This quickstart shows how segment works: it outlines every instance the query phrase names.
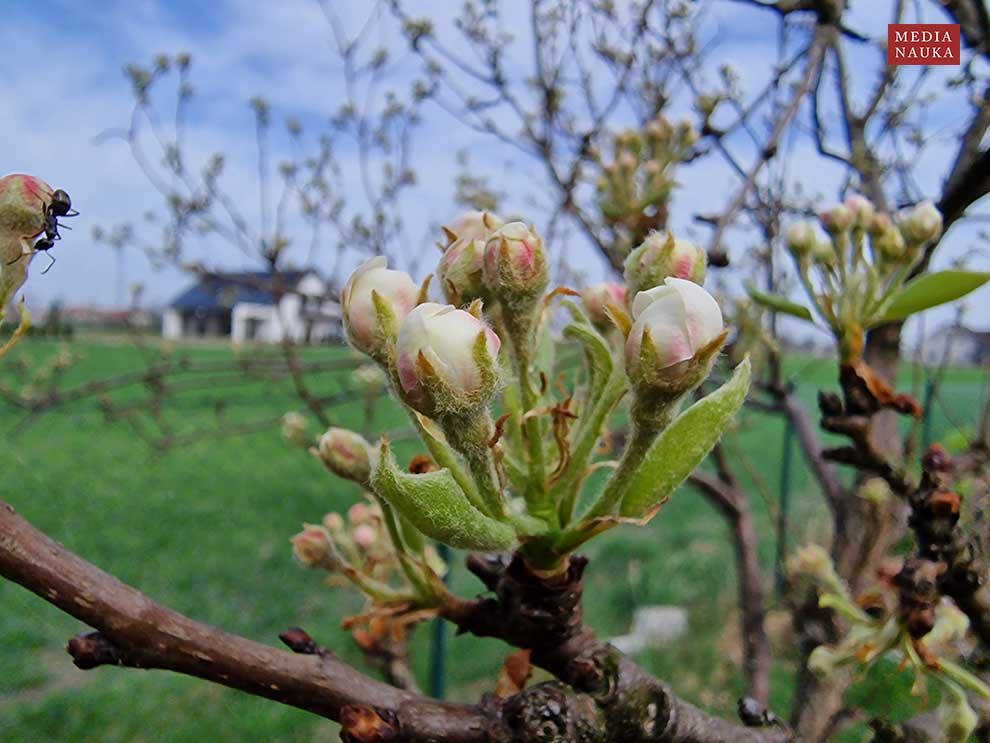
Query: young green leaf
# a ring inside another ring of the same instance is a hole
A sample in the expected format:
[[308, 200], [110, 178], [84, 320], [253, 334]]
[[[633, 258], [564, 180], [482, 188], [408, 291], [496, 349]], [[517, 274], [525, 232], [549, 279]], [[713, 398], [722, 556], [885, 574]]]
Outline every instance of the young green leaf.
[[661, 434], [647, 451], [642, 462], [634, 474], [621, 504], [620, 514], [625, 517], [639, 517], [669, 497], [674, 491], [698, 466], [716, 443], [745, 400], [750, 381], [750, 364], [748, 356], [736, 369], [731, 379], [720, 388], [700, 400], [678, 416]]
[[515, 532], [509, 525], [487, 517], [469, 502], [449, 471], [444, 469], [424, 474], [408, 474], [398, 468], [387, 441], [383, 439], [379, 461], [372, 474], [371, 484], [375, 492], [397, 510], [422, 533], [449, 546], [472, 550], [495, 551], [510, 549], [516, 542]]
[[990, 279], [990, 273], [959, 270], [947, 270], [923, 274], [906, 284], [890, 301], [877, 323], [903, 319], [911, 315], [958, 299], [980, 287]]
[[811, 311], [805, 306], [792, 301], [778, 295], [771, 295], [760, 291], [751, 285], [747, 285], [746, 289], [749, 295], [754, 301], [770, 310], [791, 315], [810, 322], [814, 322]]

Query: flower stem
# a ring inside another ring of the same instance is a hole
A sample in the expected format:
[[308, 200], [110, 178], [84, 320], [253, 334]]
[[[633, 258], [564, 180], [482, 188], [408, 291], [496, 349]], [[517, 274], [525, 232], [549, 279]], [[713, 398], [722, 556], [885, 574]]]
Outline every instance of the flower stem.
[[497, 471], [489, 442], [495, 430], [487, 407], [467, 415], [449, 416], [441, 419], [440, 423], [449, 442], [464, 458], [467, 463], [479, 492], [482, 512], [496, 519], [504, 520], [506, 513]]

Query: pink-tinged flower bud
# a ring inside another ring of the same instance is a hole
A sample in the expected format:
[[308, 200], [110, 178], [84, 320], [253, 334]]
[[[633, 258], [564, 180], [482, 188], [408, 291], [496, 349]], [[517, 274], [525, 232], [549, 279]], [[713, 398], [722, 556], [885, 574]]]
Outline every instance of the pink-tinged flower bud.
[[600, 328], [608, 328], [613, 325], [605, 311], [611, 303], [621, 308], [625, 308], [627, 299], [627, 289], [624, 285], [616, 283], [601, 283], [584, 288], [581, 293], [583, 303], [593, 323]]
[[498, 336], [482, 321], [467, 312], [448, 305], [425, 303], [418, 306], [407, 316], [400, 329], [396, 351], [396, 360], [400, 386], [406, 400], [421, 413], [431, 417], [465, 414], [487, 404], [498, 385], [497, 360], [500, 343]]
[[471, 239], [463, 238], [455, 241], [448, 247], [440, 261], [437, 274], [444, 294], [451, 303], [458, 306], [469, 304], [476, 299], [485, 299], [487, 295], [483, 273], [485, 243], [484, 239]]
[[403, 319], [417, 303], [420, 289], [406, 272], [387, 269], [387, 259], [382, 256], [376, 256], [363, 264], [352, 274], [342, 293], [343, 320], [349, 340], [354, 347], [383, 363], [387, 358], [387, 346], [394, 338]]
[[504, 224], [503, 220], [493, 213], [485, 211], [469, 211], [461, 215], [450, 224], [442, 227], [448, 248], [458, 241], [472, 241], [477, 240], [486, 241], [489, 236]]
[[633, 292], [645, 291], [662, 284], [669, 277], [688, 280], [701, 285], [705, 279], [707, 260], [707, 255], [703, 249], [685, 240], [676, 239], [670, 231], [663, 233], [653, 230], [639, 247], [634, 249], [626, 259], [624, 274], [627, 284]]
[[357, 526], [351, 531], [351, 539], [357, 546], [365, 550], [371, 548], [377, 540], [378, 532], [369, 524], [365, 523]]
[[374, 517], [374, 513], [368, 505], [361, 502], [352, 505], [348, 510], [348, 519], [351, 524], [354, 525], [370, 522]]
[[888, 214], [880, 212], [875, 214], [870, 226], [869, 230], [873, 235], [882, 234], [891, 228], [893, 224]]
[[329, 534], [320, 526], [306, 524], [303, 531], [291, 538], [294, 556], [304, 566], [308, 568], [324, 567], [329, 569], [333, 566], [334, 562], [332, 549]]
[[626, 342], [626, 369], [631, 381], [638, 387], [661, 387], [673, 392], [685, 391], [699, 383], [707, 373], [725, 336], [722, 315], [718, 303], [707, 291], [695, 283], [684, 279], [667, 278], [663, 285], [637, 294], [632, 305], [634, 322]]
[[284, 440], [291, 445], [296, 447], [305, 449], [309, 446], [310, 442], [307, 430], [308, 427], [306, 417], [296, 412], [288, 412], [283, 416], [282, 423], [282, 435]]
[[854, 194], [849, 196], [845, 199], [844, 206], [848, 209], [852, 216], [852, 227], [864, 230], [869, 230], [872, 226], [875, 214], [875, 208], [872, 202], [862, 195]]
[[341, 515], [336, 512], [328, 512], [323, 519], [323, 525], [332, 536], [340, 533], [344, 530], [344, 521]]
[[549, 279], [547, 259], [543, 240], [534, 230], [521, 222], [511, 222], [501, 227], [490, 236], [485, 247], [483, 272], [486, 286], [494, 297], [511, 306], [520, 303], [529, 303], [546, 289]]
[[845, 205], [839, 205], [821, 213], [820, 217], [822, 224], [827, 231], [832, 234], [842, 233], [847, 231], [853, 226], [854, 218], [853, 214]]
[[371, 453], [367, 441], [357, 433], [342, 428], [330, 427], [320, 438], [318, 448], [319, 456], [327, 468], [339, 476], [363, 484], [367, 482], [371, 472]]
[[802, 221], [794, 224], [789, 227], [786, 234], [788, 247], [791, 253], [796, 257], [800, 259], [810, 255], [814, 249], [817, 242], [817, 237], [813, 225], [807, 221]]
[[943, 216], [931, 201], [925, 201], [902, 213], [899, 223], [899, 227], [907, 243], [914, 245], [919, 245], [931, 242], [937, 239], [942, 234]]

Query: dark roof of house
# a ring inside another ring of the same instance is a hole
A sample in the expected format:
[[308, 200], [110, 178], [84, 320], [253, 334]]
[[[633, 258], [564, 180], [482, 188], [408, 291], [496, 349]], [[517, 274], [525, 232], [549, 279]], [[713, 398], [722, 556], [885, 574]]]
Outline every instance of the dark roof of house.
[[[208, 274], [200, 278], [199, 282], [182, 293], [169, 304], [170, 308], [184, 310], [227, 310], [239, 303], [274, 304], [272, 289], [274, 288], [273, 275], [269, 272], [233, 272]], [[316, 272], [310, 270], [283, 271], [276, 275], [286, 289], [293, 289], [305, 276]]]

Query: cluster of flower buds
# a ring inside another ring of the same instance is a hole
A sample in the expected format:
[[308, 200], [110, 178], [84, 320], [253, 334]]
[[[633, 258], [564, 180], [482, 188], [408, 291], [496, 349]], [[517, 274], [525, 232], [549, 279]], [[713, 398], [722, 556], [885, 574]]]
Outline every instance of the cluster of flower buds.
[[[820, 213], [820, 222], [827, 236], [821, 237], [812, 222], [802, 221], [790, 226], [786, 234], [787, 247], [796, 260], [800, 278], [816, 314], [829, 327], [839, 344], [843, 363], [856, 363], [863, 349], [863, 332], [887, 320], [900, 319], [906, 315], [891, 316], [891, 312], [905, 312], [897, 304], [896, 300], [911, 272], [923, 255], [923, 248], [942, 236], [942, 216], [930, 202], [923, 202], [897, 216], [896, 220], [878, 210], [870, 200], [860, 195], [851, 195], [843, 203]], [[786, 302], [758, 296], [754, 293], [753, 298], [778, 311], [788, 311], [806, 320], [812, 317], [812, 310]], [[950, 287], [933, 294], [931, 305], [913, 299], [906, 307], [913, 313], [960, 295]]]
[[495, 213], [472, 211], [462, 215], [450, 225], [444, 226], [444, 233], [448, 244], [441, 246], [444, 250], [437, 273], [442, 290], [450, 303], [459, 306], [467, 305], [477, 299], [486, 300], [489, 296], [483, 274], [485, 248], [490, 236], [504, 224]]
[[631, 129], [618, 133], [614, 139], [612, 162], [604, 162], [599, 154], [595, 152], [601, 172], [597, 185], [599, 206], [606, 221], [615, 229], [620, 239], [626, 242], [624, 250], [631, 248], [644, 235], [643, 225], [653, 221], [652, 227], [662, 226], [665, 220], [666, 205], [675, 182], [673, 173], [675, 166], [689, 157], [698, 139], [698, 133], [687, 120], [675, 126], [662, 116], [648, 122], [642, 131]]
[[385, 527], [381, 508], [375, 503], [358, 502], [349, 508], [346, 518], [335, 512], [326, 513], [321, 524], [306, 524], [301, 532], [291, 538], [293, 553], [299, 563], [305, 567], [322, 569], [332, 573], [346, 574], [353, 571], [378, 580], [387, 581], [395, 570], [394, 560]]

